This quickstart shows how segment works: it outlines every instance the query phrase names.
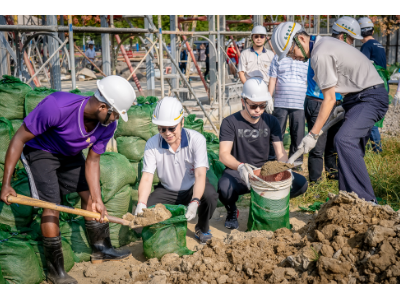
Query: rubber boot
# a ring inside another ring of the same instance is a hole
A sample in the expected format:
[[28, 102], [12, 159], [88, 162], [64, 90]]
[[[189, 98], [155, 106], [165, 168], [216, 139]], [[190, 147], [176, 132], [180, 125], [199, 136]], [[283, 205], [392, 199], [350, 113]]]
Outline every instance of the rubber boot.
[[77, 284], [78, 282], [72, 277], [68, 275], [64, 268], [64, 261], [62, 247], [61, 236], [49, 238], [47, 237], [43, 237], [43, 241], [44, 253], [46, 259], [47, 265], [47, 279], [54, 284]]
[[130, 250], [126, 249], [114, 249], [111, 243], [109, 231], [109, 223], [100, 223], [96, 221], [85, 221], [85, 224], [89, 242], [91, 246], [92, 250], [91, 261], [93, 264], [97, 264], [101, 263], [105, 261], [120, 261], [128, 258], [131, 254]]

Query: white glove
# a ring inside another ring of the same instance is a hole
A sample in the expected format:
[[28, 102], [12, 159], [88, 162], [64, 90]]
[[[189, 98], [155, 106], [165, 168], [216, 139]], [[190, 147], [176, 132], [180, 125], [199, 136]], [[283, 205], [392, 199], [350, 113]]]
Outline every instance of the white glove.
[[394, 98], [393, 103], [394, 107], [397, 108], [395, 107], [399, 104], [400, 100], [400, 91], [398, 92], [397, 92]]
[[268, 114], [272, 114], [274, 110], [274, 104], [272, 100], [271, 101], [267, 101], [266, 111]]
[[338, 106], [334, 109], [333, 114], [333, 118], [336, 118], [337, 117], [339, 113], [344, 112], [345, 112], [344, 108], [340, 105], [341, 106]]
[[142, 213], [144, 208], [147, 208], [147, 205], [141, 202], [139, 202], [136, 207], [134, 215], [136, 216], [138, 213]]
[[249, 190], [250, 190], [249, 173], [249, 172], [244, 163], [241, 163], [238, 167], [237, 169], [239, 173], [241, 178], [246, 184]]
[[317, 139], [313, 139], [315, 138], [309, 133], [304, 137], [298, 147], [298, 149], [304, 149], [304, 153], [307, 153], [315, 147], [317, 142]]
[[198, 205], [199, 207], [199, 202], [195, 200], [193, 202], [192, 200], [188, 206], [187, 212], [186, 212], [185, 216], [187, 220], [188, 221], [192, 220], [196, 216]]

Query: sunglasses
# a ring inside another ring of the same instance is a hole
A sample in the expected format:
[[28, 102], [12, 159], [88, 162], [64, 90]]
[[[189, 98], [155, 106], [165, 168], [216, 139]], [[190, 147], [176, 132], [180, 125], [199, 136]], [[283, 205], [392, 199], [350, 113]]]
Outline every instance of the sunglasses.
[[266, 38], [266, 35], [260, 35], [254, 34], [256, 35], [253, 35], [255, 39], [259, 39], [258, 38], [262, 39]]
[[267, 103], [261, 104], [250, 104], [247, 102], [247, 98], [245, 102], [246, 102], [246, 103], [250, 108], [250, 109], [254, 110], [258, 108], [259, 107], [261, 109], [265, 109], [267, 105], [265, 104]]
[[178, 124], [174, 127], [170, 127], [164, 128], [158, 127], [158, 129], [160, 133], [165, 133], [167, 130], [172, 133], [175, 132], [176, 129], [179, 124]]

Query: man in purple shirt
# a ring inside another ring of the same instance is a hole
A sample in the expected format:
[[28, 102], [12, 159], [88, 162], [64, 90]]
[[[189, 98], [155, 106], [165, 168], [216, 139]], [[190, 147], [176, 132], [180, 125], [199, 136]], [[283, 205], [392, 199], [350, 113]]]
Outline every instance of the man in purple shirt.
[[[13, 171], [21, 155], [30, 178], [32, 196], [44, 201], [60, 204], [62, 196], [74, 192], [78, 192], [82, 200], [82, 209], [101, 213], [101, 218], [96, 221], [91, 218], [84, 218], [89, 242], [92, 248], [91, 263], [99, 263], [109, 260], [119, 260], [127, 258], [131, 254], [129, 250], [117, 250], [112, 247], [109, 234], [109, 225], [103, 221], [107, 211], [102, 201], [100, 187], [100, 155], [105, 152], [107, 143], [112, 137], [116, 128], [117, 120], [121, 117], [124, 121], [128, 120], [127, 111], [133, 103], [136, 97], [132, 87], [124, 78], [117, 76], [109, 76], [97, 82], [98, 89], [93, 97], [83, 97], [78, 95], [62, 92], [55, 92], [47, 97], [24, 119], [24, 123], [18, 130], [11, 141], [6, 156], [3, 182], [0, 199], [9, 205], [7, 199], [9, 195], [16, 196], [16, 191], [10, 186]], [[77, 281], [65, 272], [59, 225], [59, 212], [49, 209], [44, 209], [41, 221], [44, 251], [47, 263], [47, 279], [54, 283], [77, 283]], [[90, 148], [86, 161], [81, 150]]]

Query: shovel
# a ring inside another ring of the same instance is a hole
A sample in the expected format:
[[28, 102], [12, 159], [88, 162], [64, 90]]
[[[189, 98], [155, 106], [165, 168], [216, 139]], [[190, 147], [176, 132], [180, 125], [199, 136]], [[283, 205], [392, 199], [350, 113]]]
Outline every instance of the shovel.
[[[35, 207], [45, 208], [67, 213], [96, 219], [100, 219], [101, 214], [99, 213], [81, 209], [66, 206], [47, 202], [32, 198], [21, 195], [17, 195], [16, 197], [10, 195], [7, 200], [9, 203], [13, 203]], [[154, 224], [142, 225], [138, 225], [130, 226], [130, 221], [126, 220], [116, 217], [108, 215], [104, 215], [104, 221], [109, 222], [120, 224], [125, 226], [129, 226], [131, 229], [140, 228], [146, 226], [152, 225]]]

